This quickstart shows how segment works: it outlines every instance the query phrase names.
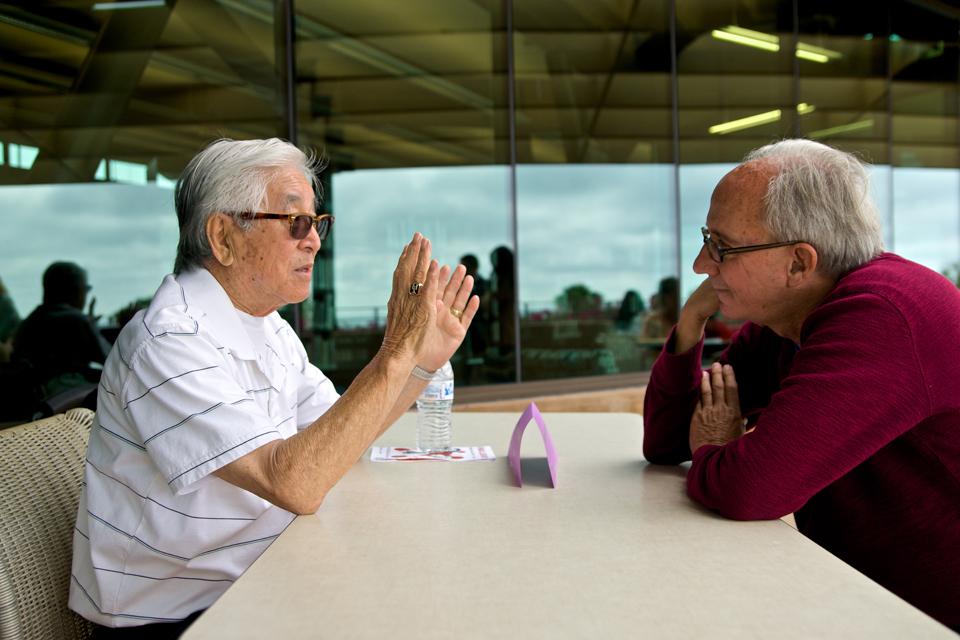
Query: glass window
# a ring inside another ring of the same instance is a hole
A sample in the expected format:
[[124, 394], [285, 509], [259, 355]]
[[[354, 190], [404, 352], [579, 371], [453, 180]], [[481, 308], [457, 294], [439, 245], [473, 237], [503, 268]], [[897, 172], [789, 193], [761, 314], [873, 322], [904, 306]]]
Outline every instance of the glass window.
[[649, 367], [652, 352], [641, 341], [648, 302], [664, 273], [673, 273], [676, 260], [669, 13], [668, 2], [633, 3], [603, 2], [560, 4], [543, 0], [514, 1], [517, 116], [517, 203], [520, 341], [522, 349], [522, 378], [528, 380], [636, 371]]
[[[340, 3], [297, 1], [297, 109], [300, 142], [321, 151], [329, 160], [324, 206], [338, 217], [334, 233], [321, 251], [312, 300], [306, 307], [304, 340], [313, 360], [342, 389], [371, 358], [381, 344], [392, 272], [401, 249], [417, 229], [432, 240], [436, 258], [454, 267], [465, 254], [477, 257], [478, 275], [485, 280], [492, 269], [487, 256], [498, 246], [512, 247], [509, 199], [506, 92], [506, 56], [502, 2], [423, 0], [394, 4], [374, 0]], [[453, 361], [459, 384], [514, 380], [514, 361], [490, 352], [489, 295], [481, 282], [476, 290], [484, 295], [483, 314]]]
[[0, 43], [18, 53], [4, 57], [5, 72], [0, 74], [1, 108], [6, 125], [0, 134], [6, 161], [0, 172], [0, 207], [5, 213], [3, 279], [23, 317], [41, 300], [41, 275], [50, 262], [71, 260], [86, 268], [102, 325], [116, 325], [119, 312], [130, 303], [150, 297], [173, 264], [178, 234], [171, 187], [185, 164], [206, 142], [221, 136], [240, 138], [269, 137], [283, 131], [283, 114], [278, 106], [273, 15], [223, 3], [184, 3], [113, 10], [109, 3], [72, 4], [29, 3], [1, 8]]
[[[678, 287], [681, 295], [666, 297], [664, 332], [676, 321], [679, 306], [705, 278], [693, 272], [693, 263], [702, 246], [701, 228], [705, 223], [713, 190], [722, 177], [736, 166], [749, 151], [777, 139], [792, 136], [798, 120], [810, 116], [810, 107], [797, 100], [794, 83], [793, 18], [789, 3], [766, 0], [758, 2], [725, 0], [716, 2], [677, 3], [677, 52], [680, 166], [679, 171], [680, 214], [679, 236], [680, 256], [679, 273], [665, 274], [668, 290]], [[708, 330], [710, 343], [705, 356], [719, 350], [734, 323], [719, 316]]]
[[958, 22], [956, 12], [940, 6], [924, 6], [899, 1], [892, 4], [890, 44], [893, 171], [892, 175], [894, 220], [892, 241], [896, 252], [938, 271], [956, 273], [960, 265], [960, 174], [956, 169], [960, 162], [957, 120], [959, 55], [958, 50]]
[[871, 190], [880, 213], [886, 246], [892, 247], [894, 231], [890, 198], [892, 189], [889, 152], [889, 87], [888, 74], [891, 39], [889, 32], [890, 6], [886, 0], [876, 2], [868, 13], [854, 6], [806, 0], [798, 4], [799, 24], [799, 47], [815, 53], [805, 58], [798, 58], [800, 100], [813, 110], [798, 122], [801, 135], [856, 154], [865, 161], [872, 164]]
[[[0, 206], [5, 212], [3, 281], [24, 316], [41, 300], [40, 274], [54, 260], [71, 260], [86, 268], [104, 325], [118, 325], [125, 306], [148, 298], [172, 265], [177, 239], [172, 189], [185, 163], [213, 138], [290, 137], [325, 157], [322, 207], [338, 216], [336, 226], [318, 254], [312, 295], [303, 305], [286, 307], [315, 362], [343, 389], [381, 346], [391, 275], [398, 253], [416, 229], [428, 235], [441, 262], [470, 262], [483, 303], [470, 335], [453, 360], [460, 385], [640, 371], [648, 368], [685, 297], [703, 280], [692, 271], [713, 188], [749, 151], [779, 138], [804, 136], [856, 153], [872, 165], [872, 194], [880, 209], [887, 248], [941, 271], [960, 274], [960, 14], [946, 3], [880, 0], [869, 6], [816, 0], [653, 0], [649, 2], [520, 0], [296, 1], [293, 43], [285, 40], [281, 3], [221, 1], [138, 4], [118, 11], [119, 3], [9, 3], [0, 7], [0, 115]], [[295, 74], [286, 74], [287, 54], [293, 54]]]

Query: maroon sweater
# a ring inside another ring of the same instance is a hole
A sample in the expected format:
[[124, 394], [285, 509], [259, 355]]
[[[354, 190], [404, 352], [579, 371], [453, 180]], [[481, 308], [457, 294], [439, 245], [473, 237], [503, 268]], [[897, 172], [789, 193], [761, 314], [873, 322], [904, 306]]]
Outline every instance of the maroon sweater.
[[[869, 577], [948, 626], [960, 627], [960, 290], [931, 270], [891, 254], [884, 254], [844, 276], [802, 325], [800, 347], [761, 326], [745, 324], [719, 359], [732, 365], [738, 381], [741, 409], [757, 429], [723, 446], [706, 445], [698, 449], [687, 477], [688, 492], [695, 500], [727, 517], [744, 520], [777, 518], [794, 511], [800, 531]], [[674, 464], [690, 460], [689, 425], [699, 389], [702, 343], [684, 354], [670, 355], [675, 339], [672, 335], [654, 366], [645, 399], [644, 455], [652, 463]]]

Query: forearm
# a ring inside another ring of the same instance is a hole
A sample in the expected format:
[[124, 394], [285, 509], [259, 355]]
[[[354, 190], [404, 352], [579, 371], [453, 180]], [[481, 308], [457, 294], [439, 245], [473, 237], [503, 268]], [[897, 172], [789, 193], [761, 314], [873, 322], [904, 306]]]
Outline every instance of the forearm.
[[703, 338], [707, 319], [698, 317], [694, 313], [684, 310], [680, 315], [675, 330], [675, 338], [672, 353], [677, 355], [685, 353], [698, 344]]
[[397, 400], [383, 424], [380, 433], [384, 432], [402, 415], [410, 409], [427, 385], [428, 382], [410, 374]]
[[272, 496], [271, 501], [298, 513], [312, 513], [319, 507], [327, 493], [383, 431], [388, 424], [387, 419], [394, 411], [399, 397], [408, 385], [413, 364], [406, 359], [382, 354], [377, 356], [361, 372], [340, 399], [311, 426], [288, 439], [277, 443], [271, 452], [267, 466]]
[[697, 399], [700, 376], [700, 364], [701, 350], [700, 343], [678, 355], [671, 354], [677, 337], [675, 332], [668, 340], [661, 354], [654, 365], [644, 399], [644, 427], [643, 454], [648, 461], [659, 464], [676, 464], [690, 459], [689, 438], [689, 425]]

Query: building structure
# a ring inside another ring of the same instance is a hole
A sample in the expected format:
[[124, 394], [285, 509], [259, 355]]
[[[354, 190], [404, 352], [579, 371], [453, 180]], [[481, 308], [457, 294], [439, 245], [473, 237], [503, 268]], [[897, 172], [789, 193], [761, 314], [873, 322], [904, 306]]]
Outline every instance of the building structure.
[[874, 193], [883, 215], [888, 248], [954, 276], [960, 263], [960, 7], [944, 0], [879, 0], [870, 4], [797, 0], [372, 0], [68, 0], [0, 5], [0, 233], [3, 249], [0, 273], [21, 312], [33, 308], [40, 298], [40, 273], [53, 260], [72, 260], [87, 268], [105, 320], [130, 302], [150, 295], [171, 266], [177, 238], [171, 188], [185, 163], [211, 139], [282, 136], [326, 157], [323, 209], [337, 215], [336, 228], [319, 255], [312, 299], [287, 311], [317, 364], [342, 387], [379, 347], [392, 267], [403, 241], [417, 229], [432, 238], [443, 262], [474, 254], [487, 284], [481, 339], [469, 342], [456, 357], [458, 377], [471, 384], [623, 373], [648, 368], [655, 350], [635, 337], [644, 309], [632, 325], [617, 314], [631, 291], [647, 304], [663, 278], [678, 277], [682, 294], [699, 283], [691, 268], [714, 183], [749, 150], [780, 137], [807, 136], [856, 152], [873, 164]]

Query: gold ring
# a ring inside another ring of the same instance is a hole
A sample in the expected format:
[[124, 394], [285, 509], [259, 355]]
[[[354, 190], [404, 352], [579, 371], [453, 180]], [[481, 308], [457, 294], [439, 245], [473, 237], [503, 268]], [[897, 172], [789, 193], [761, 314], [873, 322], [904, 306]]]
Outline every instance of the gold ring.
[[409, 295], [419, 295], [421, 288], [424, 286], [422, 282], [414, 282], [410, 284], [409, 291]]
[[453, 316], [457, 318], [461, 318], [464, 312], [463, 310], [456, 309], [451, 307], [450, 312]]

